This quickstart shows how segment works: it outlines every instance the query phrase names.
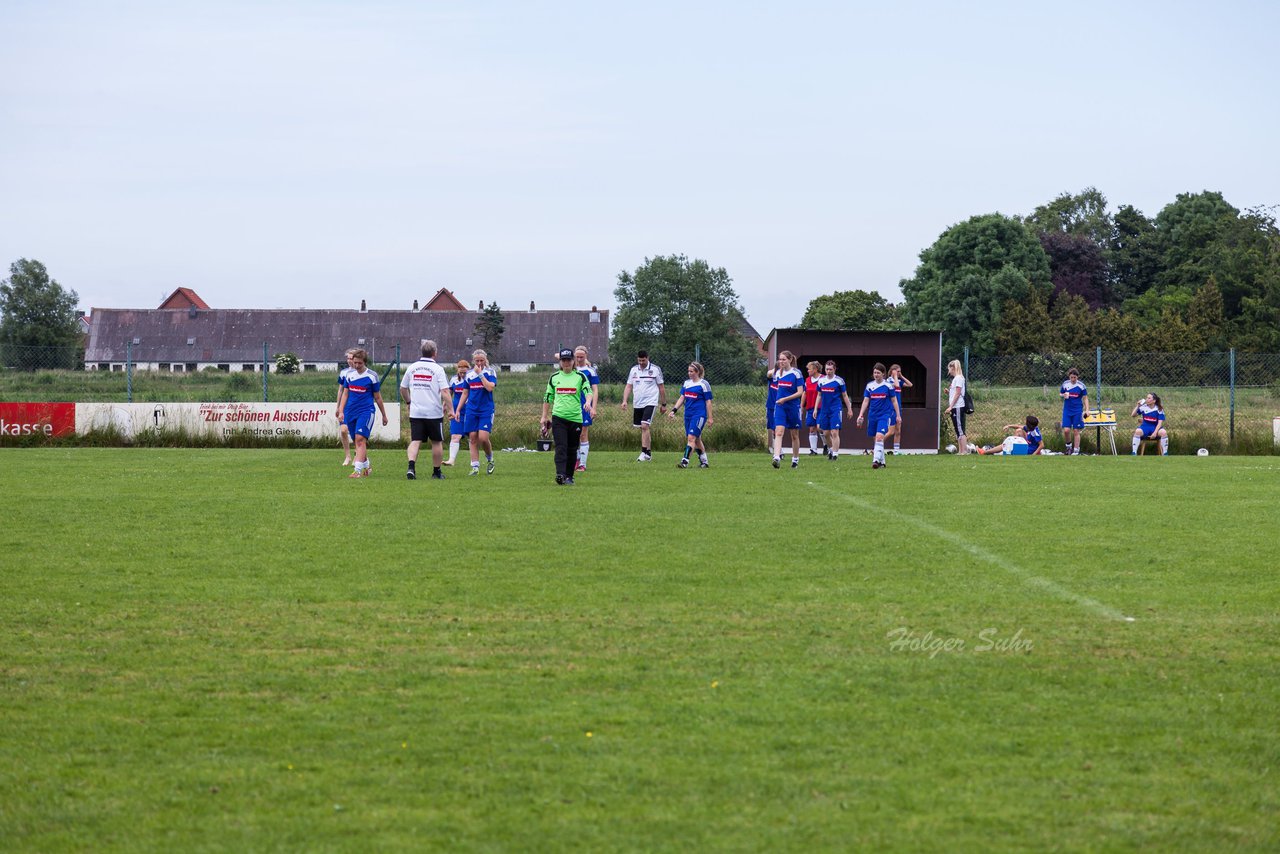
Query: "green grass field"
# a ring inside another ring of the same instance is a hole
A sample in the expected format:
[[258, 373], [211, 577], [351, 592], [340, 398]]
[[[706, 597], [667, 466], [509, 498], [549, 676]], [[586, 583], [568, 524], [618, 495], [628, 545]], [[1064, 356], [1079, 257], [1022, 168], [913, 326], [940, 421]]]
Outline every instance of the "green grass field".
[[674, 454], [641, 466], [631, 454], [596, 454], [576, 487], [555, 487], [549, 454], [500, 454], [495, 475], [405, 482], [401, 451], [374, 451], [372, 478], [348, 481], [336, 451], [23, 448], [0, 450], [0, 488], [5, 496], [0, 703], [0, 847], [7, 851], [734, 850], [1275, 850], [1279, 843], [1280, 586], [1276, 582], [1280, 468], [1273, 458], [893, 458], [882, 472], [860, 457], [773, 471], [764, 453], [713, 455], [711, 470], [676, 470]]

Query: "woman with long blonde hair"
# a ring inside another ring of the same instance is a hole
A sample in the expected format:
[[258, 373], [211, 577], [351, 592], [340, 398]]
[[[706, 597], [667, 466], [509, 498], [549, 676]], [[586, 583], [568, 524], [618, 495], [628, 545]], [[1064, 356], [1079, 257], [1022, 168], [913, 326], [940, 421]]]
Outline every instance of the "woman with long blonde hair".
[[967, 439], [965, 433], [965, 400], [966, 382], [960, 360], [952, 360], [948, 365], [948, 373], [952, 378], [949, 390], [948, 405], [944, 412], [949, 415], [957, 436], [958, 454], [964, 454], [968, 453]]
[[485, 452], [488, 474], [492, 474], [495, 468], [490, 435], [494, 419], [494, 400], [493, 395], [497, 382], [496, 374], [489, 365], [487, 353], [480, 348], [472, 353], [473, 368], [467, 373], [467, 395], [465, 402], [464, 430], [468, 436], [471, 465], [470, 475], [477, 475], [479, 471], [479, 452], [482, 447]]

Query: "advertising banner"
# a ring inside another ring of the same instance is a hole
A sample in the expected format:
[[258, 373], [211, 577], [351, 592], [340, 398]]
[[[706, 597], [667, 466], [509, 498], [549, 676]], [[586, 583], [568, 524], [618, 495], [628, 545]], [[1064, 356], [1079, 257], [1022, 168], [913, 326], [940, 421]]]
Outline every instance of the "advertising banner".
[[[124, 436], [131, 437], [147, 432], [182, 431], [192, 435], [225, 437], [247, 433], [260, 438], [339, 438], [339, 425], [334, 416], [335, 404], [330, 402], [288, 403], [83, 403], [75, 404], [75, 431], [82, 434], [92, 430], [113, 427]], [[374, 424], [370, 439], [374, 441], [397, 441], [400, 437], [400, 414], [398, 404], [387, 404], [388, 425], [383, 427], [380, 414], [375, 413]]]
[[38, 435], [49, 437], [67, 436], [75, 432], [75, 403], [10, 403], [0, 402], [0, 436], [11, 437]]

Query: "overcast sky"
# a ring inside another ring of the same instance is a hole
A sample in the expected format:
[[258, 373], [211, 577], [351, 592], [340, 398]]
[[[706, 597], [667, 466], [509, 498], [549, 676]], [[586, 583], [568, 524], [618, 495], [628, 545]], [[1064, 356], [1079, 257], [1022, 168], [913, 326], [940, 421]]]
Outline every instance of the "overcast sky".
[[38, 258], [89, 307], [153, 307], [176, 286], [191, 286], [213, 307], [405, 308], [447, 286], [468, 306], [495, 299], [505, 308], [612, 307], [617, 273], [656, 255], [682, 253], [727, 269], [751, 321], [762, 332], [797, 322], [810, 298], [839, 289], [875, 289], [894, 302], [925, 249], [950, 225], [980, 213], [1025, 214], [1058, 194], [1096, 185], [1115, 207], [1128, 202], [1152, 216], [1179, 193], [1219, 189], [1237, 208], [1280, 204], [1279, 4], [1259, 2], [898, 3], [606, 2], [76, 2], [0, 0], [0, 262]]

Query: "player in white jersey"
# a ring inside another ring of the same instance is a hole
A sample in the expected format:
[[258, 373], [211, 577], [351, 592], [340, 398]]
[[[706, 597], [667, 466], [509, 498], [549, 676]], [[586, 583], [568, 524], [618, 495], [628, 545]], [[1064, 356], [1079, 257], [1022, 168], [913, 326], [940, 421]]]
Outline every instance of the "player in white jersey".
[[632, 367], [625, 386], [620, 406], [624, 411], [628, 406], [628, 401], [634, 392], [633, 413], [633, 426], [641, 430], [641, 453], [636, 461], [646, 462], [652, 459], [651, 452], [651, 425], [656, 407], [661, 414], [666, 411], [666, 396], [664, 379], [661, 369], [650, 361], [647, 350], [640, 350], [637, 354], [637, 364]]
[[443, 425], [445, 417], [452, 417], [452, 404], [448, 379], [444, 368], [435, 361], [436, 343], [431, 340], [424, 340], [421, 345], [421, 358], [409, 366], [400, 383], [402, 396], [409, 404], [411, 440], [407, 448], [408, 466], [406, 477], [410, 480], [416, 480], [416, 461], [421, 443], [426, 440], [431, 442], [433, 468], [432, 479], [442, 480], [443, 442]]

